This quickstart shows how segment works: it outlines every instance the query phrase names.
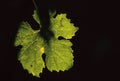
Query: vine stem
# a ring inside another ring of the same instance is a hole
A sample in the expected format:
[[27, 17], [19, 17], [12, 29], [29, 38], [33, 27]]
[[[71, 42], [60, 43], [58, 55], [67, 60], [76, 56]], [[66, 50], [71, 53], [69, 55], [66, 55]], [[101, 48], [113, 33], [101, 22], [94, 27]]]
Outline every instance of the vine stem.
[[32, 0], [36, 10], [38, 9], [37, 5], [35, 1], [36, 0]]
[[[37, 14], [39, 13], [38, 10], [37, 4], [36, 4], [35, 0], [32, 0], [33, 3], [36, 10]], [[42, 22], [41, 21], [39, 17], [40, 23]], [[41, 27], [41, 23], [40, 25], [39, 23], [40, 27]]]

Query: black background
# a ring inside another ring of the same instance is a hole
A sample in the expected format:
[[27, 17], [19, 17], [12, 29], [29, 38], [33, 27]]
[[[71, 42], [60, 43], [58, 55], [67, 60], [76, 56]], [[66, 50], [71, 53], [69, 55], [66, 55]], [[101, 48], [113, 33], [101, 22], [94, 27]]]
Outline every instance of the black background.
[[[17, 51], [15, 47], [13, 45], [15, 36], [20, 22], [24, 20], [30, 20], [30, 17], [33, 13], [34, 8], [33, 4], [31, 0], [4, 0], [4, 1], [0, 3], [1, 4], [0, 15], [0, 51], [1, 49], [0, 56], [0, 81], [111, 81], [119, 81], [119, 54], [119, 40], [118, 36], [119, 34], [118, 30], [115, 29], [113, 23], [109, 22], [113, 19], [111, 19], [111, 14], [107, 12], [112, 8], [110, 7], [105, 7], [106, 3], [100, 2], [93, 2], [95, 3], [93, 7], [89, 9], [91, 9], [89, 15], [91, 17], [88, 21], [88, 2], [87, 0], [58, 0], [54, 1], [52, 0], [47, 2], [47, 3], [50, 7], [56, 7], [57, 11], [60, 13], [67, 13], [68, 17], [69, 18], [70, 18], [75, 25], [75, 26], [79, 27], [79, 31], [77, 32], [75, 37], [71, 40], [73, 42], [74, 56], [74, 66], [68, 71], [62, 72], [56, 73], [58, 72], [50, 72], [46, 69], [45, 68], [43, 72], [40, 79], [32, 76], [32, 75], [27, 73], [27, 71], [23, 70], [22, 66], [21, 65], [17, 59]], [[45, 4], [44, 6], [43, 4], [43, 10], [46, 5], [47, 4]], [[88, 23], [89, 21], [89, 25], [88, 27]]]

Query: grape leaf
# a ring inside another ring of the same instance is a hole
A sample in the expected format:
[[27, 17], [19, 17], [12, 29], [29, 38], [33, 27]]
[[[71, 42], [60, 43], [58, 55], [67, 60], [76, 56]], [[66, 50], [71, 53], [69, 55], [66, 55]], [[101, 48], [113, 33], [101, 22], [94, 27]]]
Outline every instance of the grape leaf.
[[61, 15], [57, 15], [56, 18], [51, 18], [51, 22], [52, 26], [51, 24], [51, 30], [54, 32], [55, 38], [59, 38], [57, 37], [61, 36], [67, 39], [71, 39], [75, 34], [75, 32], [79, 29], [73, 25], [75, 24], [70, 23], [70, 19], [68, 19], [66, 18], [66, 14], [59, 14]]
[[[50, 23], [49, 31], [48, 30], [49, 29], [43, 29], [47, 31], [45, 32], [42, 31], [42, 30], [33, 30], [28, 22], [21, 22], [20, 27], [17, 34], [15, 42], [15, 46], [17, 46], [21, 45], [22, 47], [20, 50], [19, 54], [18, 59], [21, 63], [24, 69], [28, 70], [28, 72], [34, 76], [39, 77], [39, 74], [42, 73], [43, 69], [44, 67], [45, 69], [45, 63], [49, 71], [55, 71], [59, 72], [60, 70], [63, 71], [70, 69], [73, 65], [74, 60], [72, 59], [74, 58], [72, 53], [73, 53], [72, 47], [71, 49], [72, 44], [69, 39], [71, 39], [74, 35], [75, 37], [75, 32], [79, 29], [76, 27], [71, 23], [70, 24], [70, 19], [68, 19], [66, 18], [66, 14], [60, 14], [58, 15], [54, 18], [52, 13], [50, 13]], [[39, 17], [36, 11], [34, 11], [33, 17], [36, 22], [40, 25], [40, 19], [37, 17]], [[49, 33], [50, 30], [53, 34], [53, 35], [48, 36], [49, 38], [49, 40], [45, 39], [43, 35], [43, 33], [48, 33], [44, 35], [49, 35]], [[42, 55], [44, 54], [46, 55], [45, 60], [45, 62], [43, 60]], [[63, 37], [64, 39], [59, 40], [58, 37]], [[43, 32], [41, 34], [41, 31]]]
[[72, 43], [68, 40], [62, 40], [54, 39], [54, 38], [50, 40], [48, 47], [47, 46], [45, 50], [46, 58], [46, 65], [49, 70], [52, 71], [54, 70], [58, 72], [61, 70], [62, 71], [67, 70], [72, 67], [73, 63], [73, 55], [72, 54], [73, 50], [71, 49]]
[[[46, 58], [46, 65], [49, 70], [52, 71], [54, 70], [58, 72], [61, 70], [62, 71], [67, 70], [72, 67], [73, 63], [73, 50], [71, 49], [72, 43], [68, 40], [65, 39], [71, 39], [75, 34], [75, 32], [79, 29], [75, 27], [74, 26], [74, 25], [70, 23], [70, 20], [66, 18], [66, 14], [59, 14], [61, 15], [57, 15], [55, 18], [51, 17], [51, 31], [53, 31], [54, 36], [49, 42], [49, 46], [45, 49], [46, 51], [45, 50]], [[61, 36], [65, 38], [64, 40], [58, 40], [59, 36], [60, 38]]]
[[20, 30], [19, 28], [18, 33], [16, 39], [15, 45], [18, 46], [18, 45], [22, 45], [22, 49], [20, 50], [18, 58], [19, 60], [22, 64], [23, 68], [28, 70], [28, 72], [33, 74], [33, 76], [35, 76], [39, 77], [39, 72], [40, 74], [45, 66], [42, 58], [42, 53], [44, 53], [40, 50], [43, 46], [44, 47], [43, 39], [41, 37], [40, 38], [38, 33], [39, 31], [40, 30], [36, 31], [32, 30], [32, 29], [28, 23], [26, 22], [22, 22], [20, 26]]

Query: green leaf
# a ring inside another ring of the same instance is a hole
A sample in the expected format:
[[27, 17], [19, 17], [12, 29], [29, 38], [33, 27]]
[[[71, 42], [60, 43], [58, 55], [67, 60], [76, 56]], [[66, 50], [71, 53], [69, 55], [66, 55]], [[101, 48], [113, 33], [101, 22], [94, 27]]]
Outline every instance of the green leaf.
[[59, 72], [61, 70], [62, 71], [67, 70], [71, 68], [73, 64], [73, 53], [72, 55], [73, 50], [71, 49], [72, 43], [68, 40], [62, 40], [54, 39], [54, 38], [50, 40], [49, 44], [46, 48], [45, 51], [46, 57], [45, 61], [46, 59], [46, 64], [47, 68], [51, 71], [54, 71], [52, 70]]
[[23, 22], [20, 24], [20, 28], [19, 28], [15, 43], [15, 46], [22, 45], [22, 49], [20, 50], [18, 58], [22, 65], [24, 69], [28, 70], [28, 72], [33, 74], [33, 76], [35, 76], [39, 77], [39, 73], [42, 73], [42, 71], [45, 66], [43, 61], [42, 56], [43, 53], [40, 49], [44, 47], [43, 42], [44, 42], [42, 38], [40, 37], [39, 36], [39, 30], [35, 31], [33, 30], [27, 22]]
[[59, 38], [57, 37], [61, 36], [67, 39], [71, 39], [75, 34], [75, 32], [79, 29], [73, 25], [75, 24], [70, 23], [70, 19], [68, 19], [66, 18], [66, 14], [59, 14], [61, 15], [57, 15], [56, 18], [51, 18], [51, 22], [52, 26], [51, 24], [51, 30], [54, 32], [55, 38]]
[[35, 9], [34, 12], [33, 17], [35, 21], [39, 24], [40, 24], [40, 20], [38, 14], [38, 13]]
[[[66, 18], [66, 14], [60, 14], [58, 15], [54, 18], [55, 13], [51, 12], [50, 13], [50, 27], [49, 29], [39, 30], [33, 30], [29, 24], [28, 22], [22, 22], [18, 31], [15, 42], [15, 46], [17, 46], [21, 45], [22, 47], [19, 53], [19, 57], [18, 58], [22, 65], [24, 69], [28, 70], [28, 72], [34, 76], [39, 77], [39, 74], [42, 73], [43, 69], [44, 67], [45, 69], [45, 64], [48, 69], [48, 70], [53, 71], [58, 71], [56, 72], [63, 71], [70, 69], [73, 65], [74, 60], [73, 59], [73, 52], [72, 47], [71, 49], [72, 44], [69, 39], [71, 39], [74, 35], [75, 37], [75, 32], [79, 29], [76, 27], [71, 23], [70, 24], [70, 19], [68, 19]], [[39, 17], [36, 11], [34, 11], [33, 17], [38, 24], [40, 25], [40, 21], [38, 17]], [[46, 39], [41, 35], [43, 35], [48, 35], [50, 36], [46, 36], [50, 38]], [[43, 60], [42, 55], [44, 54], [46, 55], [45, 60], [45, 62]], [[64, 39], [59, 40], [58, 37], [63, 37]], [[52, 31], [53, 35], [49, 35], [51, 34]]]

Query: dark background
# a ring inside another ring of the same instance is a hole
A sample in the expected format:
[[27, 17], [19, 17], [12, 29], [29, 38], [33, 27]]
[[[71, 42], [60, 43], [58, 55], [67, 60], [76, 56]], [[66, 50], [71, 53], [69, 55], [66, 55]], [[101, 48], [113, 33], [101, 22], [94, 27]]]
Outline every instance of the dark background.
[[[111, 13], [108, 12], [111, 10], [111, 7], [105, 6], [108, 3], [102, 2], [93, 2], [96, 4], [90, 4], [91, 10], [89, 10], [89, 16], [92, 18], [89, 18], [89, 27], [88, 24], [88, 0], [58, 0], [54, 1], [54, 0], [49, 1], [45, 4], [43, 4], [39, 3], [43, 6], [43, 14], [46, 8], [47, 10], [46, 6], [53, 8], [56, 7], [57, 12], [60, 13], [67, 13], [68, 17], [69, 18], [70, 18], [75, 25], [75, 26], [79, 27], [79, 31], [77, 32], [75, 37], [71, 40], [73, 42], [74, 56], [74, 66], [68, 71], [62, 72], [56, 73], [58, 72], [50, 72], [46, 69], [45, 68], [43, 72], [40, 79], [32, 76], [32, 75], [27, 73], [27, 71], [23, 70], [23, 69], [21, 65], [17, 59], [17, 50], [13, 45], [15, 36], [18, 29], [19, 23], [20, 22], [24, 20], [28, 20], [28, 21], [32, 20], [30, 18], [33, 13], [34, 8], [33, 4], [31, 0], [4, 0], [4, 1], [0, 3], [0, 51], [1, 49], [0, 56], [0, 81], [111, 81], [119, 81], [119, 67], [119, 53], [120, 55], [119, 48], [119, 37], [118, 39], [119, 32], [111, 22]], [[95, 5], [92, 8], [91, 5]]]

